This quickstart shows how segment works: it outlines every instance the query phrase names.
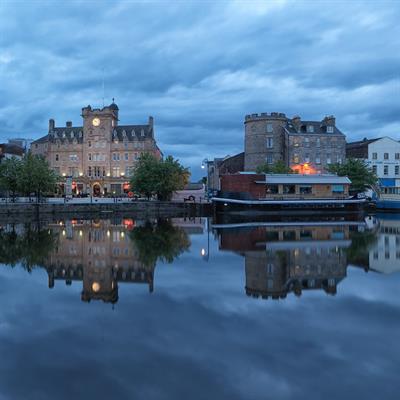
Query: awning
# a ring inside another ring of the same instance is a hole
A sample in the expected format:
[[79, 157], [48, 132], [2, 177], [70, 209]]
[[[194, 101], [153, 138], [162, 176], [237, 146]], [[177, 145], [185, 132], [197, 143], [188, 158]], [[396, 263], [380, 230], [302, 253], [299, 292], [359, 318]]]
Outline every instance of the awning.
[[380, 178], [379, 181], [379, 185], [383, 187], [395, 187], [396, 185], [395, 179], [393, 178]]

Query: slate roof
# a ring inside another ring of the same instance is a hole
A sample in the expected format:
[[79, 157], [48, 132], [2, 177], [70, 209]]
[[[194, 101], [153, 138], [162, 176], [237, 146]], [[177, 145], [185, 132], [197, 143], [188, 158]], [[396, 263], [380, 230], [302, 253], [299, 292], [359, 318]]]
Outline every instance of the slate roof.
[[0, 144], [0, 154], [10, 154], [18, 156], [22, 156], [24, 153], [24, 149], [21, 147], [16, 145], [5, 143], [4, 144]]
[[[333, 132], [327, 132], [327, 126], [321, 121], [305, 121], [301, 120], [300, 129], [298, 130], [297, 131], [293, 123], [289, 120], [286, 125], [286, 130], [291, 134], [311, 134], [309, 135], [318, 134], [340, 135], [344, 135], [343, 131], [342, 133], [335, 125]], [[314, 128], [314, 132], [308, 132], [307, 130], [307, 126], [313, 126]]]
[[[150, 125], [121, 125], [116, 127], [115, 127], [111, 133], [111, 141], [116, 139], [119, 141], [143, 141], [150, 138], [153, 138], [153, 127]], [[63, 143], [67, 142], [72, 143], [75, 139], [78, 144], [83, 143], [83, 127], [55, 127], [52, 132], [34, 141], [33, 144], [52, 142], [59, 140]]]

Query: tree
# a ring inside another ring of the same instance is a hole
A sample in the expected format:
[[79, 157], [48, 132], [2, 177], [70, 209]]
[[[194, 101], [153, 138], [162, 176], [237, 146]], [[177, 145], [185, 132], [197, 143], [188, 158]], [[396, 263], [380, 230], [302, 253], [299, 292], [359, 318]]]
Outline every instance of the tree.
[[172, 156], [168, 156], [165, 160], [159, 160], [150, 153], [144, 153], [140, 157], [132, 178], [130, 183], [134, 191], [140, 193], [148, 198], [154, 195], [156, 195], [159, 200], [169, 200], [172, 196], [173, 192], [183, 189], [188, 182], [190, 175], [188, 169], [184, 167], [176, 160]]
[[10, 192], [12, 195], [14, 198], [19, 188], [20, 178], [22, 167], [22, 162], [13, 156], [12, 158], [4, 160], [0, 165], [0, 187], [5, 190]]
[[44, 193], [54, 193], [55, 187], [57, 180], [56, 174], [50, 169], [46, 160], [42, 157], [28, 153], [23, 160], [19, 180], [19, 191], [28, 195], [34, 192], [39, 200], [40, 195]]
[[256, 171], [257, 173], [274, 174], [291, 174], [295, 172], [283, 162], [285, 161], [279, 160], [274, 164], [269, 164], [265, 163], [261, 165], [258, 166]]
[[357, 159], [350, 158], [346, 160], [346, 162], [342, 164], [333, 164], [328, 167], [328, 171], [335, 174], [339, 176], [348, 176], [352, 183], [351, 184], [350, 189], [354, 191], [361, 192], [365, 191], [367, 187], [376, 185], [378, 178], [374, 173], [367, 165], [364, 161]]

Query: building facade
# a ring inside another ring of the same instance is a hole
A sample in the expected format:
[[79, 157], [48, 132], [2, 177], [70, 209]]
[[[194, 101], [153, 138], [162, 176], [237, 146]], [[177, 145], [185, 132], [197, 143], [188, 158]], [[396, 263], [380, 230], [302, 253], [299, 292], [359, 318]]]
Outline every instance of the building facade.
[[383, 138], [371, 139], [365, 139], [357, 142], [347, 143], [346, 150], [347, 157], [361, 159], [372, 169], [379, 179], [379, 183], [383, 190], [386, 188], [400, 188], [400, 142], [389, 137], [381, 137]]
[[17, 145], [8, 143], [2, 143], [4, 144], [0, 144], [0, 164], [3, 160], [7, 159], [14, 158], [21, 160], [24, 155], [24, 149], [21, 147]]
[[144, 125], [119, 125], [118, 113], [120, 108], [113, 102], [112, 104], [101, 109], [92, 109], [90, 105], [82, 109], [83, 126], [73, 126], [68, 120], [65, 127], [56, 127], [53, 119], [49, 120], [48, 134], [32, 143], [31, 148], [31, 153], [44, 156], [53, 170], [60, 176], [60, 192], [65, 194], [65, 184], [71, 181], [72, 193], [77, 195], [88, 194], [96, 196], [107, 195], [119, 195], [130, 190], [128, 181], [141, 154], [147, 151], [161, 159], [162, 154], [157, 145], [154, 135], [154, 122], [153, 117], [149, 117], [148, 123]]
[[245, 152], [244, 171], [255, 171], [257, 167], [265, 163], [273, 164], [281, 160], [288, 166], [301, 173], [321, 173], [326, 172], [328, 165], [335, 163], [341, 163], [345, 160], [346, 152], [346, 144], [345, 135], [337, 128], [335, 116], [327, 116], [321, 121], [302, 121], [300, 117], [296, 116], [290, 119], [283, 113], [274, 112], [268, 113], [245, 115]]

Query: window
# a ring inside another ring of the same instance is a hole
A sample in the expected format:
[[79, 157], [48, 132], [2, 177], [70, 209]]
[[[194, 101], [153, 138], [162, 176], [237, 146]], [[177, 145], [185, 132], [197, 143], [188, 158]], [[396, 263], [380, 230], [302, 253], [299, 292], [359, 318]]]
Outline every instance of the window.
[[299, 162], [299, 157], [296, 153], [293, 158], [293, 162], [296, 164], [300, 163]]
[[267, 154], [266, 159], [267, 164], [272, 164], [273, 162], [273, 155], [271, 154]]
[[376, 174], [377, 174], [377, 166], [375, 165], [373, 165], [372, 168], [373, 173]]
[[273, 131], [273, 127], [272, 123], [267, 123], [266, 126], [266, 132], [268, 133], [272, 133]]
[[312, 186], [310, 185], [303, 185], [305, 186], [300, 186], [299, 189], [300, 194], [312, 194]]
[[129, 159], [129, 154], [127, 153], [125, 153], [125, 161], [128, 161]]
[[113, 167], [112, 170], [112, 176], [115, 177], [119, 177], [120, 175], [120, 167]]
[[268, 137], [266, 140], [266, 144], [267, 148], [273, 148], [273, 139], [272, 137]]
[[320, 158], [320, 154], [316, 154], [316, 156], [315, 160], [316, 164], [320, 164], [321, 163]]
[[307, 125], [307, 132], [312, 133], [314, 132], [314, 126], [312, 125]]
[[283, 194], [295, 194], [295, 185], [283, 185]]
[[321, 142], [320, 138], [317, 138], [316, 141], [316, 146], [319, 147], [320, 147], [321, 143]]
[[399, 175], [400, 166], [398, 165], [396, 165], [395, 168], [395, 175]]
[[88, 160], [91, 161], [92, 159], [92, 154], [90, 153], [88, 153]]
[[266, 185], [266, 193], [269, 194], [278, 194], [278, 185]]
[[308, 163], [310, 162], [310, 158], [309, 154], [306, 154], [304, 160], [307, 164]]
[[118, 153], [113, 153], [113, 160], [115, 161], [119, 161], [120, 159], [120, 154]]
[[327, 164], [331, 164], [331, 158], [330, 154], [327, 154], [326, 157], [326, 162]]
[[372, 154], [372, 159], [376, 160], [377, 158], [377, 154], [378, 153], [374, 152]]
[[334, 131], [334, 127], [332, 126], [327, 126], [327, 132], [329, 133], [333, 133]]
[[88, 147], [91, 147], [91, 141], [88, 141]]
[[92, 175], [92, 169], [90, 165], [88, 168], [88, 176], [91, 177]]
[[340, 164], [342, 163], [342, 159], [340, 155], [337, 155], [337, 163]]
[[78, 160], [78, 158], [77, 154], [70, 154], [69, 156], [69, 160], [73, 162], [77, 162]]
[[59, 161], [59, 154], [56, 154], [55, 156], [55, 160], [58, 161]]
[[388, 165], [384, 165], [384, 175], [388, 175]]
[[305, 146], [308, 147], [309, 147], [309, 138], [307, 137], [304, 138]]
[[332, 192], [335, 193], [344, 193], [344, 185], [332, 185]]
[[398, 160], [400, 159], [400, 153], [395, 153], [395, 159]]
[[387, 160], [389, 159], [389, 153], [384, 153], [384, 159]]

